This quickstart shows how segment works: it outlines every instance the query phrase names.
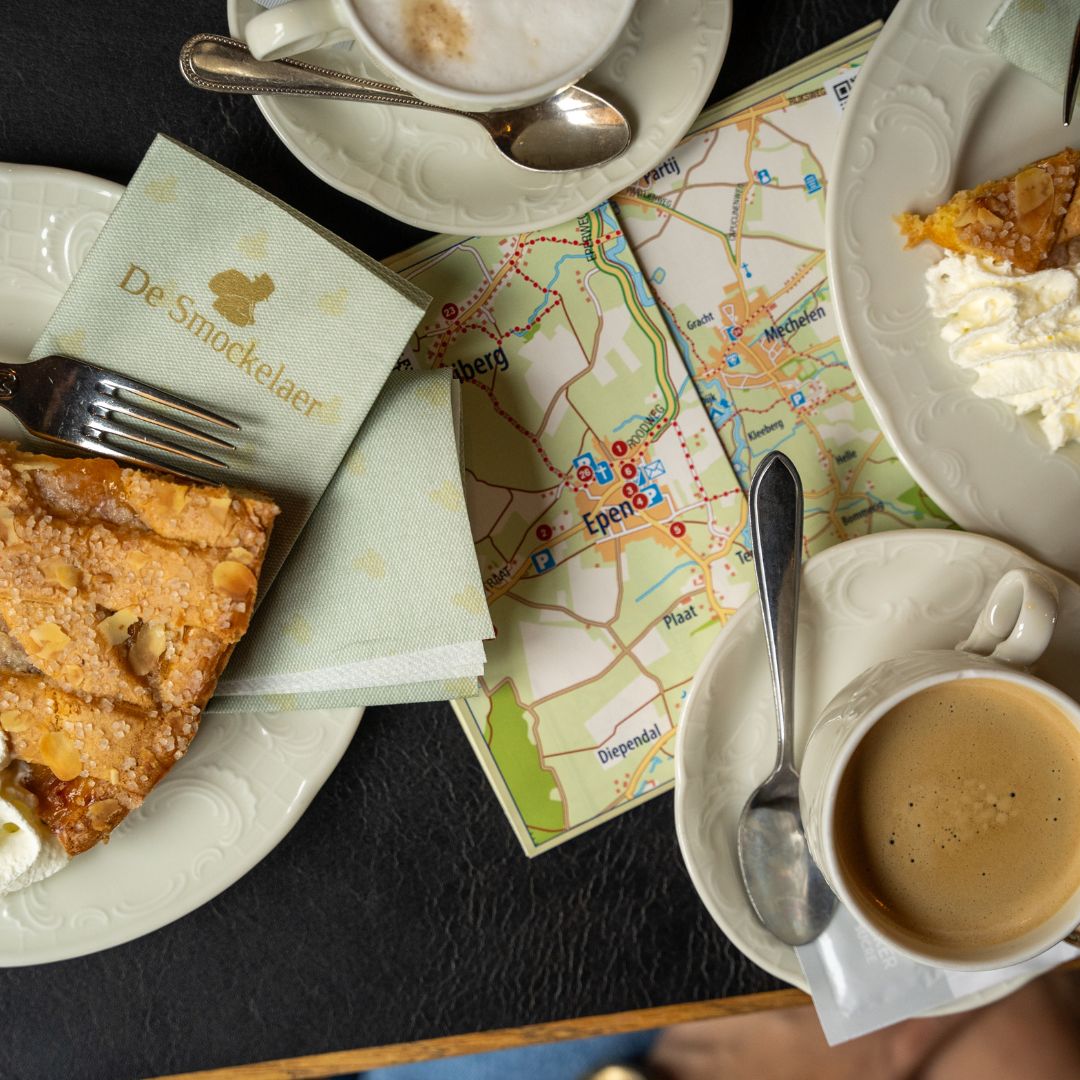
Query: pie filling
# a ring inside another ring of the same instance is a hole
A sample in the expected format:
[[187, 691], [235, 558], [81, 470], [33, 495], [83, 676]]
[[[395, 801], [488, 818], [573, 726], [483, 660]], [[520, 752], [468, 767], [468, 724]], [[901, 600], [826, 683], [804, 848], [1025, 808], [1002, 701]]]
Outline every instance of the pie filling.
[[1016, 270], [1028, 273], [1047, 266], [1059, 266], [1080, 261], [1080, 199], [1076, 199], [1080, 151], [1068, 147], [1057, 154], [1029, 164], [1012, 175], [962, 190], [925, 217], [909, 212], [896, 218], [909, 248], [927, 239], [950, 251], [1009, 262]]
[[[11, 761], [0, 773], [0, 791], [51, 833], [69, 856], [78, 854], [104, 839], [186, 752], [225, 663], [249, 624], [276, 506], [262, 496], [176, 481], [159, 474], [122, 467], [107, 459], [63, 459], [23, 452], [10, 444], [0, 444], [0, 722]], [[20, 830], [16, 821], [2, 825], [9, 838]]]

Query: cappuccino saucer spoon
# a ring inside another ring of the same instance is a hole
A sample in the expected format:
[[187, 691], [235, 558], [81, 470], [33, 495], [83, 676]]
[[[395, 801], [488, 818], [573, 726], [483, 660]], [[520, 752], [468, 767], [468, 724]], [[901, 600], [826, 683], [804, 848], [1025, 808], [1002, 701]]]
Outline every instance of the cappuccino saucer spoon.
[[535, 171], [563, 172], [598, 166], [625, 152], [631, 137], [630, 124], [620, 111], [603, 98], [573, 84], [541, 102], [517, 108], [485, 113], [464, 112], [429, 104], [395, 86], [287, 59], [268, 61], [255, 60], [244, 43], [219, 35], [201, 34], [190, 38], [180, 50], [180, 68], [185, 79], [194, 87], [220, 93], [301, 95], [422, 109], [466, 118], [483, 126], [499, 151], [514, 164]]
[[790, 946], [809, 944], [826, 928], [838, 902], [809, 854], [800, 811], [798, 773], [794, 765], [794, 721], [793, 704], [796, 634], [800, 585], [803, 520], [803, 495], [800, 477], [791, 460], [777, 450], [763, 458], [753, 477], [748, 496], [754, 558], [776, 709], [778, 750], [774, 772], [752, 793], [741, 814], [738, 830], [738, 857], [743, 883], [754, 910], [766, 929]]

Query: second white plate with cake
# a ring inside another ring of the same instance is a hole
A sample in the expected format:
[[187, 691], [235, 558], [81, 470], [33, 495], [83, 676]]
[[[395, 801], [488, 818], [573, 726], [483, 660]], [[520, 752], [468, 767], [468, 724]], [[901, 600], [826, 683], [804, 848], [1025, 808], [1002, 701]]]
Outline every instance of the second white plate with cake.
[[987, 26], [1001, 0], [970, 0], [962, 4], [901, 0], [859, 75], [841, 133], [827, 204], [828, 257], [842, 339], [852, 369], [889, 442], [925, 491], [963, 528], [998, 536], [1074, 576], [1080, 578], [1080, 443], [1052, 452], [1034, 414], [1021, 416], [1004, 403], [974, 395], [975, 374], [952, 363], [927, 302], [925, 272], [942, 254], [932, 243], [906, 250], [893, 216], [909, 210], [926, 213], [960, 189], [1010, 174], [1033, 160], [1056, 153], [1070, 141], [1061, 124], [1061, 95], [992, 52], [985, 43]]

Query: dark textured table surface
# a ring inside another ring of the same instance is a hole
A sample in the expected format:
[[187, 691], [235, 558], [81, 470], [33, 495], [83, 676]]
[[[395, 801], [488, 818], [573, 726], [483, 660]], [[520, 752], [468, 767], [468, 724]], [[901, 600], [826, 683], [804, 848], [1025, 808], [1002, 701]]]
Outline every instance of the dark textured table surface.
[[[169, 926], [132, 943], [75, 961], [0, 972], [0, 1002], [6, 1035], [0, 1043], [0, 1077], [118, 1079], [416, 1039], [766, 990], [780, 984], [743, 957], [712, 923], [693, 891], [675, 844], [671, 796], [664, 796], [534, 861], [525, 859], [448, 705], [440, 704], [368, 710], [350, 749], [296, 828], [260, 865], [215, 900]], [[38, 0], [4, 4], [0, 45], [0, 160], [68, 167], [126, 183], [156, 131], [168, 133], [236, 170], [378, 258], [418, 241], [424, 235], [332, 189], [307, 172], [277, 140], [251, 101], [201, 93], [182, 83], [175, 60], [182, 40], [197, 31], [227, 32], [223, 0], [152, 3], [147, 0]], [[730, 49], [710, 100], [715, 101], [890, 12], [891, 0], [737, 0]]]

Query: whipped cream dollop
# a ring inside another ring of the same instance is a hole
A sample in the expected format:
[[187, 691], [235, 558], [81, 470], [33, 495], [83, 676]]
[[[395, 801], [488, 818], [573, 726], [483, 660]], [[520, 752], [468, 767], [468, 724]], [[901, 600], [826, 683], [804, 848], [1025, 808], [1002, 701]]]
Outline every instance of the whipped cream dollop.
[[69, 858], [59, 841], [39, 823], [27, 800], [27, 793], [19, 787], [17, 778], [18, 764], [12, 764], [7, 736], [0, 730], [0, 896], [16, 891], [52, 875], [65, 866]]
[[1076, 268], [1054, 268], [1024, 274], [1003, 263], [950, 253], [925, 273], [931, 312], [944, 321], [941, 333], [953, 362], [976, 372], [975, 395], [1002, 400], [1021, 413], [1041, 411], [1040, 427], [1054, 451], [1072, 439], [1080, 439], [1080, 274]]

